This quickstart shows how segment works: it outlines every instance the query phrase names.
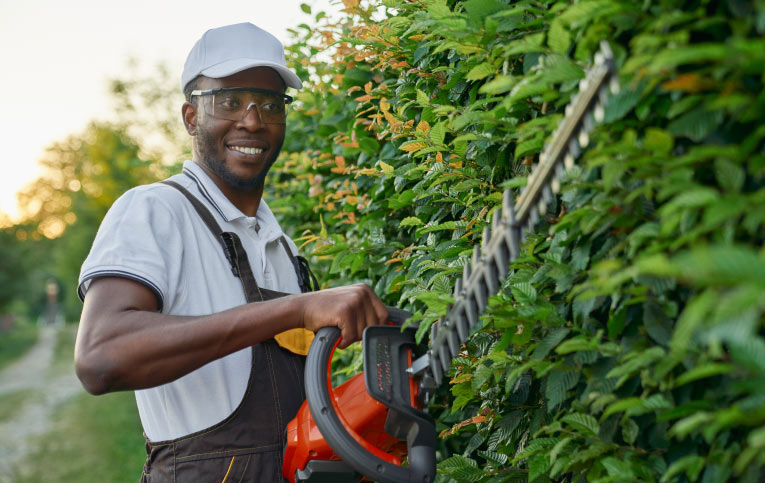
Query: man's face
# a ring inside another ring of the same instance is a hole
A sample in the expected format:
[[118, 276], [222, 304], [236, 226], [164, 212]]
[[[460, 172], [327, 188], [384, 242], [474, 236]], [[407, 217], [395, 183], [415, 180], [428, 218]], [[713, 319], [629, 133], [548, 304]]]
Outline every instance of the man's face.
[[[206, 113], [203, 104], [211, 99], [196, 98], [196, 127], [195, 158], [213, 178], [219, 186], [222, 184], [238, 190], [254, 190], [262, 188], [267, 173], [280, 152], [285, 137], [285, 124], [266, 124], [262, 122], [256, 108], [251, 108], [242, 121], [233, 121], [211, 117]], [[216, 79], [203, 77], [198, 80], [197, 89], [204, 90], [225, 87], [249, 87], [284, 92], [284, 84], [280, 76], [272, 69], [265, 67], [258, 67], [243, 71], [228, 77]]]

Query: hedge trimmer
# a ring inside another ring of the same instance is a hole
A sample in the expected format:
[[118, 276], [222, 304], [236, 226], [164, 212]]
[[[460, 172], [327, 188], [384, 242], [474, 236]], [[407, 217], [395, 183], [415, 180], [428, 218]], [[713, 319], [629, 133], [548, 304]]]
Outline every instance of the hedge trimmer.
[[[399, 327], [411, 315], [398, 309], [390, 309], [390, 326], [368, 327], [363, 334], [364, 372], [333, 390], [330, 378], [330, 366], [333, 352], [340, 339], [340, 330], [335, 327], [323, 327], [317, 333], [306, 360], [305, 381], [307, 399], [294, 420], [288, 424], [282, 474], [292, 482], [329, 482], [358, 481], [363, 478], [385, 483], [406, 482], [428, 483], [434, 481], [436, 464], [435, 452], [436, 436], [433, 420], [422, 408], [426, 406], [487, 306], [489, 297], [498, 293], [511, 263], [519, 256], [521, 244], [537, 223], [560, 188], [560, 180], [589, 143], [589, 135], [594, 123], [603, 121], [608, 93], [617, 93], [618, 87], [611, 50], [604, 42], [585, 78], [579, 83], [579, 92], [566, 107], [565, 116], [528, 177], [527, 184], [515, 203], [510, 189], [504, 192], [501, 209], [495, 210], [491, 225], [484, 229], [482, 246], [475, 247], [471, 261], [465, 264], [462, 278], [457, 280], [454, 289], [454, 303], [443, 318], [431, 327], [430, 346], [423, 355], [415, 341], [414, 330]], [[408, 465], [401, 466], [405, 456]]]

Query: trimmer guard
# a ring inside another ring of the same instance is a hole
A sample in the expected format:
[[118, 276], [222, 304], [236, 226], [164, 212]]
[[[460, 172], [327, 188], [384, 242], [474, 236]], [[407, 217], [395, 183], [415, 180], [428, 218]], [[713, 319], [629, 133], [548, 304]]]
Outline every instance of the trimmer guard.
[[338, 410], [338, 404], [332, 390], [329, 370], [332, 354], [340, 338], [340, 330], [335, 327], [322, 328], [317, 333], [306, 360], [305, 374], [307, 402], [314, 422], [329, 445], [344, 462], [366, 477], [381, 483], [432, 483], [436, 472], [435, 451], [436, 433], [432, 419], [425, 413], [413, 407], [415, 386], [409, 383], [409, 376], [406, 371], [411, 363], [412, 355], [411, 350], [415, 345], [413, 331], [403, 331], [398, 326], [377, 326], [367, 328], [363, 333], [365, 379], [367, 390], [371, 396], [389, 408], [385, 429], [391, 436], [406, 440], [408, 451], [408, 466], [404, 467], [394, 463], [397, 459], [370, 444], [355, 431]]

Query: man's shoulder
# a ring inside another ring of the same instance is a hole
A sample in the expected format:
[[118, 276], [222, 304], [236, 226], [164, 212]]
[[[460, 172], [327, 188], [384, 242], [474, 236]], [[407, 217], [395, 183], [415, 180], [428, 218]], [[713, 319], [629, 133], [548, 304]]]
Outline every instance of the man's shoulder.
[[[112, 209], [139, 209], [141, 208], [153, 210], [165, 208], [175, 211], [178, 208], [184, 206], [187, 202], [181, 192], [172, 186], [163, 182], [164, 180], [148, 184], [136, 186], [123, 193], [113, 205]], [[187, 177], [179, 174], [171, 177], [166, 180], [172, 181], [191, 191], [193, 182]]]

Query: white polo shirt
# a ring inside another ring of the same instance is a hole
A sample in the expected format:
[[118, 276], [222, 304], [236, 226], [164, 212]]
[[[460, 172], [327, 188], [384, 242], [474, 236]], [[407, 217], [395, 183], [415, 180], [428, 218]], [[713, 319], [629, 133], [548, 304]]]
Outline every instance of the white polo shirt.
[[[90, 282], [97, 277], [112, 276], [128, 278], [144, 284], [156, 294], [161, 312], [165, 314], [196, 316], [219, 312], [246, 303], [240, 280], [234, 276], [219, 243], [183, 194], [171, 186], [156, 183], [131, 189], [116, 201], [101, 224], [90, 252], [81, 269], [78, 291], [83, 301]], [[250, 372], [252, 350], [247, 348], [212, 362], [170, 383], [135, 392], [139, 412], [145, 433], [151, 442], [175, 439], [209, 427], [228, 417], [243, 399]], [[256, 217], [247, 217], [228, 200], [200, 166], [191, 161], [185, 161], [182, 173], [169, 178], [186, 188], [210, 210], [223, 230], [237, 233], [247, 252], [258, 286], [292, 294], [300, 291], [293, 263], [278, 239], [284, 234], [266, 203], [261, 201]], [[285, 236], [293, 254], [298, 254], [296, 245]]]

